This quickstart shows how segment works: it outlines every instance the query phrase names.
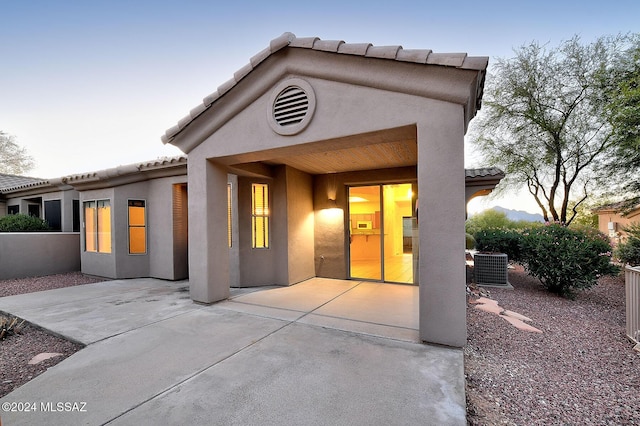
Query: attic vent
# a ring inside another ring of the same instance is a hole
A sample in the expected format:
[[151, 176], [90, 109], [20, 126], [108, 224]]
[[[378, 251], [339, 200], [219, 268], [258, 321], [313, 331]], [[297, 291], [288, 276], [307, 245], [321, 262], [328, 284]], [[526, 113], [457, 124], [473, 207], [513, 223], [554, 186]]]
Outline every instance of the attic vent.
[[294, 86], [289, 86], [277, 96], [274, 104], [273, 111], [275, 121], [281, 126], [288, 126], [300, 123], [304, 118], [308, 111], [309, 101], [306, 93], [300, 87]]
[[293, 135], [298, 133], [304, 129], [309, 123], [315, 110], [315, 96], [312, 88], [306, 81], [296, 78], [292, 78], [282, 82], [274, 89], [269, 103], [268, 120], [271, 127], [276, 133], [283, 135]]

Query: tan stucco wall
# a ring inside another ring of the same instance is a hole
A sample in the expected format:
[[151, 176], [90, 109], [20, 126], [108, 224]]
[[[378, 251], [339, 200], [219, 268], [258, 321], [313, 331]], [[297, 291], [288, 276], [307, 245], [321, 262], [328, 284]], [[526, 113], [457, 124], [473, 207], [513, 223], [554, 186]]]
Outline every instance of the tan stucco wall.
[[[618, 244], [623, 242], [626, 240], [627, 234], [623, 229], [631, 224], [640, 222], [640, 210], [629, 216], [623, 216], [619, 213], [609, 212], [598, 212], [599, 230], [609, 237], [611, 243], [614, 247]], [[609, 223], [611, 222], [615, 223], [615, 228], [613, 231], [609, 229]]]
[[79, 242], [80, 238], [78, 233], [47, 232], [48, 233], [0, 233], [0, 279], [8, 279], [49, 275], [76, 271], [80, 271], [80, 257]]
[[181, 252], [176, 252], [176, 244], [174, 240], [173, 227], [174, 216], [173, 205], [173, 185], [186, 182], [186, 176], [179, 176], [152, 180], [148, 182], [147, 210], [148, 230], [149, 276], [169, 280], [183, 279], [188, 277], [188, 261], [186, 256], [181, 256]]
[[420, 255], [419, 262], [420, 292], [420, 338], [425, 341], [460, 347], [466, 345], [466, 304], [464, 255], [465, 243], [464, 231], [465, 211], [464, 145], [463, 108], [457, 104], [440, 105], [431, 117], [418, 125], [418, 155], [420, 163], [418, 168], [419, 212], [418, 222]]
[[283, 167], [287, 186], [287, 221], [287, 240], [288, 260], [287, 270], [288, 274], [286, 283], [290, 285], [315, 276], [314, 257], [314, 220], [313, 197], [313, 181], [312, 176], [290, 167]]
[[228, 245], [228, 227], [224, 225], [227, 221], [227, 203], [220, 200], [227, 200], [228, 176], [227, 169], [202, 158], [193, 161], [189, 160], [188, 166], [189, 196], [188, 208], [189, 222], [189, 267], [190, 295], [194, 301], [204, 303], [226, 299], [230, 293], [230, 253]]
[[[286, 214], [283, 210], [286, 206], [284, 191], [284, 184], [276, 186], [273, 179], [267, 179], [238, 177], [238, 201], [240, 267], [239, 282], [239, 287], [248, 287], [264, 285], [286, 285], [286, 282], [279, 282], [277, 270], [283, 267], [277, 260], [283, 261], [278, 256], [286, 243]], [[272, 214], [270, 220], [270, 247], [253, 249], [252, 245], [251, 220], [251, 187], [252, 183], [265, 183], [270, 185], [270, 198]], [[212, 215], [208, 220], [214, 220]]]
[[[186, 176], [177, 176], [156, 179], [109, 188], [81, 191], [80, 209], [84, 201], [109, 199], [111, 208], [111, 224], [112, 248], [111, 253], [93, 253], [84, 251], [84, 211], [81, 212], [81, 247], [82, 273], [117, 279], [125, 278], [152, 277], [171, 280], [187, 278], [186, 265], [180, 269], [176, 267], [177, 256], [174, 250], [172, 195], [173, 185], [186, 182]], [[146, 210], [147, 252], [143, 254], [129, 254], [128, 200], [144, 200]], [[182, 256], [183, 262], [187, 256]]]

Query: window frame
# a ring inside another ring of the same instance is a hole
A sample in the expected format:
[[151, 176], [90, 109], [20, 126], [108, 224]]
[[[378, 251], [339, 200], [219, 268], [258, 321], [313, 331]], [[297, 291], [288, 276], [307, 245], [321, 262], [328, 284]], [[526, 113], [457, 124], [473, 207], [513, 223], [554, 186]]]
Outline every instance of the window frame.
[[[83, 200], [82, 205], [82, 226], [84, 238], [84, 251], [88, 253], [105, 254], [113, 254], [113, 227], [111, 210], [112, 212], [112, 204], [111, 199], [107, 198], [108, 199], [97, 199]], [[109, 229], [108, 234], [109, 238], [108, 243], [108, 251], [101, 249], [100, 238], [100, 221], [98, 218], [99, 204], [107, 202], [109, 206]], [[90, 208], [94, 210], [92, 228], [92, 238], [95, 249], [91, 250], [88, 249], [87, 242], [89, 241], [87, 231], [87, 219], [86, 215], [87, 209], [86, 205], [91, 203], [95, 204]]]
[[[146, 199], [141, 199], [138, 198], [134, 199], [127, 199], [127, 234], [128, 250], [128, 254], [134, 256], [140, 255], [144, 255], [148, 254], [148, 224], [147, 207], [147, 203]], [[140, 229], [140, 228], [144, 229], [144, 252], [131, 252], [131, 228]], [[141, 207], [144, 209], [143, 214], [143, 225], [131, 225], [131, 220], [130, 207]], [[132, 201], [144, 204], [141, 206], [131, 206]]]
[[[253, 182], [251, 185], [251, 231], [252, 235], [251, 239], [252, 243], [252, 249], [270, 249], [271, 246], [270, 241], [271, 234], [270, 229], [270, 219], [271, 213], [270, 204], [270, 199], [271, 193], [269, 184], [261, 182]], [[255, 188], [260, 187], [266, 190], [266, 197], [263, 189], [262, 193], [262, 213], [257, 212], [258, 207], [256, 205], [256, 193]], [[262, 219], [262, 239], [261, 237], [262, 245], [259, 245], [258, 232], [258, 224]]]

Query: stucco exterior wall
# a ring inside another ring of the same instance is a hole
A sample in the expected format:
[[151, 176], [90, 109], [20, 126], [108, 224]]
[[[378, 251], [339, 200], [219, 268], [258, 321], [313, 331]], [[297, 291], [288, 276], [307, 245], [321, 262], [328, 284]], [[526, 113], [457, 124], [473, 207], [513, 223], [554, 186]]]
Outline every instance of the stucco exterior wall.
[[[174, 280], [187, 278], [188, 272], [186, 254], [175, 250], [174, 234], [172, 231], [174, 227], [173, 191], [175, 184], [186, 183], [186, 176], [156, 179], [148, 182], [147, 210], [148, 226], [148, 248], [149, 276], [169, 280]], [[184, 263], [183, 268], [179, 263]], [[182, 249], [186, 251], [186, 247]]]
[[[149, 216], [152, 209], [161, 209], [162, 207], [156, 204], [154, 199], [151, 199], [151, 193], [149, 189], [149, 181], [120, 186], [114, 188], [114, 199], [111, 206], [112, 212], [112, 245], [116, 260], [116, 270], [117, 278], [126, 278], [147, 277], [151, 276], [149, 264], [150, 253], [156, 250], [149, 245], [151, 230], [151, 221]], [[144, 254], [129, 254], [128, 203], [129, 200], [145, 200], [147, 227], [147, 252]]]
[[[413, 125], [419, 121], [430, 119], [432, 110], [436, 111], [442, 102], [404, 94], [389, 92], [384, 90], [305, 77], [304, 80], [310, 83], [314, 90], [317, 103], [314, 115], [307, 128], [299, 134], [288, 136], [282, 136], [274, 132], [268, 124], [267, 116], [270, 110], [269, 98], [270, 91], [261, 96], [257, 100], [228, 121], [215, 133], [189, 153], [189, 163], [201, 158], [212, 158], [281, 147], [291, 146], [366, 133], [374, 131]], [[291, 75], [284, 78], [296, 77]]]
[[79, 233], [46, 232], [48, 233], [0, 233], [0, 279], [7, 279], [49, 275], [76, 271], [80, 271], [80, 237]]
[[465, 212], [464, 143], [464, 113], [461, 105], [443, 104], [437, 110], [431, 111], [430, 119], [418, 124], [418, 166], [419, 210], [418, 221], [420, 255], [419, 259], [420, 299], [420, 336], [422, 340], [452, 346], [463, 347], [466, 342], [466, 306], [464, 254]]
[[[176, 253], [174, 244], [173, 223], [174, 218], [173, 205], [173, 184], [186, 183], [186, 175], [153, 179], [110, 188], [81, 191], [81, 204], [86, 201], [109, 199], [111, 209], [111, 222], [112, 248], [111, 253], [94, 253], [85, 251], [84, 232], [84, 210], [82, 214], [82, 233], [81, 243], [82, 273], [113, 278], [127, 278], [150, 277], [173, 280], [187, 278], [187, 265], [176, 265], [176, 261], [186, 262], [186, 254]], [[145, 201], [147, 249], [145, 254], [129, 254], [128, 200], [141, 200]]]
[[[624, 242], [627, 237], [627, 233], [623, 229], [633, 223], [640, 222], [640, 211], [631, 212], [631, 214], [623, 216], [619, 213], [608, 211], [598, 212], [599, 231], [608, 236], [611, 243], [614, 247], [618, 244]], [[614, 228], [613, 230], [609, 229], [609, 223], [613, 223]]]
[[[238, 208], [239, 230], [239, 260], [240, 264], [239, 287], [248, 287], [266, 285], [275, 285], [278, 281], [277, 269], [280, 265], [276, 263], [278, 259], [278, 250], [282, 248], [284, 231], [286, 227], [286, 220], [283, 216], [282, 209], [286, 205], [284, 200], [283, 185], [278, 186], [274, 185], [274, 181], [269, 179], [238, 177]], [[251, 217], [251, 183], [265, 183], [270, 185], [270, 200], [274, 214], [270, 217], [270, 248], [252, 248]], [[207, 220], [215, 220], [213, 216]]]
[[[206, 303], [226, 299], [230, 293], [230, 253], [228, 245], [228, 229], [226, 225], [228, 211], [227, 202], [228, 174], [226, 169], [202, 158], [197, 158], [195, 162], [190, 159], [188, 165], [189, 193], [188, 211], [189, 217], [189, 266], [190, 296], [195, 302]], [[239, 192], [243, 184], [239, 182]]]
[[288, 275], [286, 284], [291, 285], [315, 276], [314, 255], [314, 220], [313, 197], [313, 180], [311, 175], [290, 167], [285, 167], [287, 187], [287, 242], [286, 247], [288, 252], [286, 258]]

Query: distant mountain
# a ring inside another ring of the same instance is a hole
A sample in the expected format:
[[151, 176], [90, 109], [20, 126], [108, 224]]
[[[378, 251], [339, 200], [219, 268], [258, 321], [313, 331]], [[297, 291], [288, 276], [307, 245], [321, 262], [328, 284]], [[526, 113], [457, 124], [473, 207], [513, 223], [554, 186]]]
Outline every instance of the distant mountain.
[[515, 221], [520, 221], [520, 220], [532, 222], [542, 222], [545, 220], [541, 214], [535, 214], [524, 211], [510, 209], [504, 208], [500, 206], [496, 206], [491, 209], [493, 210], [505, 213], [508, 219]]

